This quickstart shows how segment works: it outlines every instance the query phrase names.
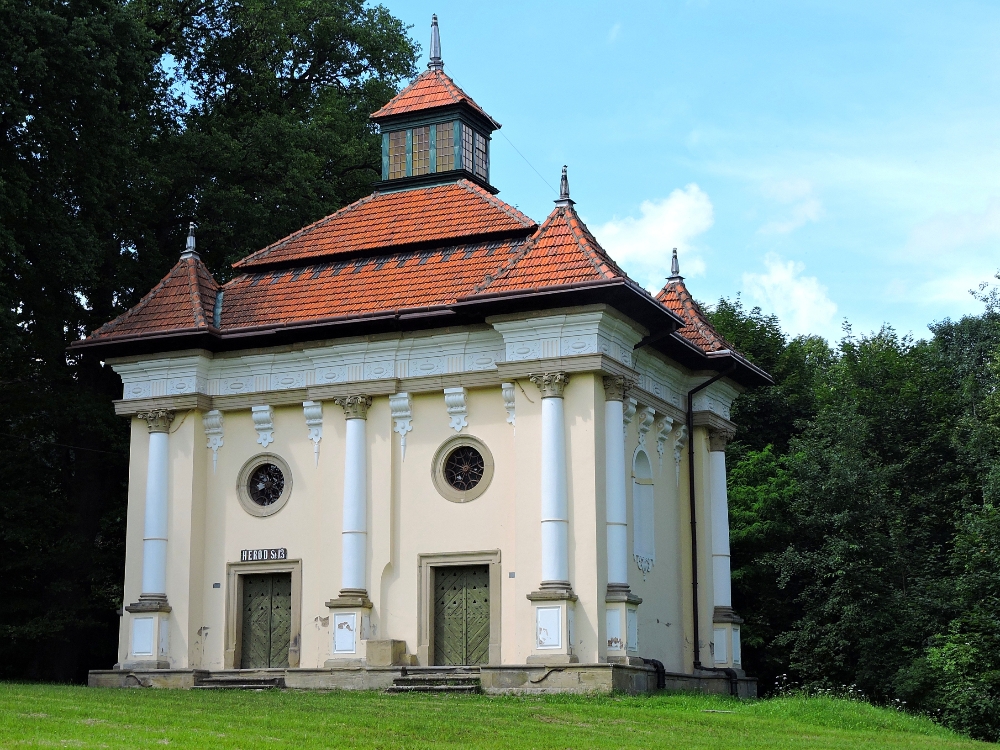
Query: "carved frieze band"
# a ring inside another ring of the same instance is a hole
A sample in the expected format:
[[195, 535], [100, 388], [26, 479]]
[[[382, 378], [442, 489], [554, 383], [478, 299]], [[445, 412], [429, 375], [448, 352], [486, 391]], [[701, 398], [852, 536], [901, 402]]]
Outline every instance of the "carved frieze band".
[[346, 419], [366, 419], [368, 410], [372, 403], [372, 397], [365, 395], [352, 395], [348, 396], [334, 398], [334, 403], [343, 408]]
[[146, 420], [149, 433], [165, 432], [169, 432], [169, 427], [175, 416], [173, 412], [163, 409], [157, 409], [137, 414], [137, 418]]
[[565, 388], [569, 381], [569, 375], [565, 372], [550, 372], [546, 373], [531, 374], [528, 379], [539, 388], [542, 398], [563, 398]]

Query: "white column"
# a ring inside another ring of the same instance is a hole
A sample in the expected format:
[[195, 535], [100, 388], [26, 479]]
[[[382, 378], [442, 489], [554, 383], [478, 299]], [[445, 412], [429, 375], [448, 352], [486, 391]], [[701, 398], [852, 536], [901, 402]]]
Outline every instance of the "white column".
[[365, 595], [367, 591], [366, 560], [367, 556], [367, 449], [366, 422], [367, 410], [371, 403], [371, 398], [366, 396], [352, 396], [335, 399], [336, 403], [344, 408], [346, 419], [346, 435], [342, 537], [342, 585], [341, 594]]
[[540, 388], [542, 396], [541, 501], [542, 588], [570, 589], [568, 566], [568, 503], [566, 445], [563, 392], [568, 379], [567, 374], [559, 372], [531, 376], [531, 380]]
[[725, 457], [724, 451], [728, 436], [721, 433], [710, 433], [710, 449], [709, 456], [711, 504], [713, 584], [714, 607], [732, 608], [728, 504]]
[[142, 576], [142, 598], [166, 599], [166, 576], [168, 509], [169, 427], [174, 415], [167, 410], [158, 410], [137, 415], [147, 421], [149, 432], [144, 522]]
[[604, 377], [605, 399], [605, 448], [606, 500], [607, 567], [608, 587], [628, 587], [627, 567], [628, 562], [627, 533], [626, 470], [625, 455], [623, 398], [626, 385], [623, 377]]

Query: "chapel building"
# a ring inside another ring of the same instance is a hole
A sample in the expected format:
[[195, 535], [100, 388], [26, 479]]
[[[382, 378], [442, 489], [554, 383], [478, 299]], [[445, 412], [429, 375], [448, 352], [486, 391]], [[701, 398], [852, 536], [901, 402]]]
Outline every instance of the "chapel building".
[[428, 69], [371, 117], [382, 132], [382, 178], [372, 194], [235, 263], [235, 278], [220, 286], [198, 256], [193, 231], [176, 265], [137, 305], [72, 347], [98, 354], [124, 381], [115, 412], [131, 420], [126, 562], [118, 664], [91, 674], [91, 685], [280, 685], [289, 687], [416, 688], [455, 674], [487, 691], [650, 690], [663, 685], [751, 693], [756, 684], [740, 670], [740, 619], [731, 607], [725, 456], [732, 400], [745, 388], [771, 380], [715, 333], [687, 290], [675, 256], [664, 288], [653, 296], [628, 277], [580, 220], [564, 169], [554, 210], [540, 224], [499, 198], [490, 180], [490, 136], [501, 126], [445, 74], [435, 18]]

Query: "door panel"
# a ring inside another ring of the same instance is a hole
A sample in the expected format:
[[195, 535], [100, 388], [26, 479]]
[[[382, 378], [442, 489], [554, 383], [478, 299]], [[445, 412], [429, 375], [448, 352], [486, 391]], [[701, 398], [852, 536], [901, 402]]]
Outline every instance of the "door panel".
[[242, 635], [240, 667], [246, 669], [277, 667], [287, 667], [291, 624], [291, 573], [243, 575]]
[[475, 665], [488, 663], [490, 614], [489, 601], [489, 566], [455, 566], [435, 568], [434, 628], [435, 648], [434, 662], [438, 665]]

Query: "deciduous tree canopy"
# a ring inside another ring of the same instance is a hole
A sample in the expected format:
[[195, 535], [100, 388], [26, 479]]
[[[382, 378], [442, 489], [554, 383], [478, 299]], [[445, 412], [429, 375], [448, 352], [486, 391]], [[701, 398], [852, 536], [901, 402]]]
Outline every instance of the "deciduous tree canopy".
[[159, 4], [142, 0], [4, 0], [0, 10], [0, 242], [0, 475], [6, 477], [1, 530], [5, 551], [0, 566], [0, 675], [81, 679], [91, 666], [108, 666], [114, 659], [122, 574], [128, 426], [112, 414], [111, 400], [120, 396], [118, 378], [91, 357], [66, 357], [66, 345], [134, 305], [176, 262], [189, 221], [199, 224], [199, 251], [222, 280], [230, 262], [366, 194], [380, 167], [380, 140], [366, 118], [388, 100], [414, 69], [416, 48], [402, 23], [383, 8], [356, 0], [174, 1]]

